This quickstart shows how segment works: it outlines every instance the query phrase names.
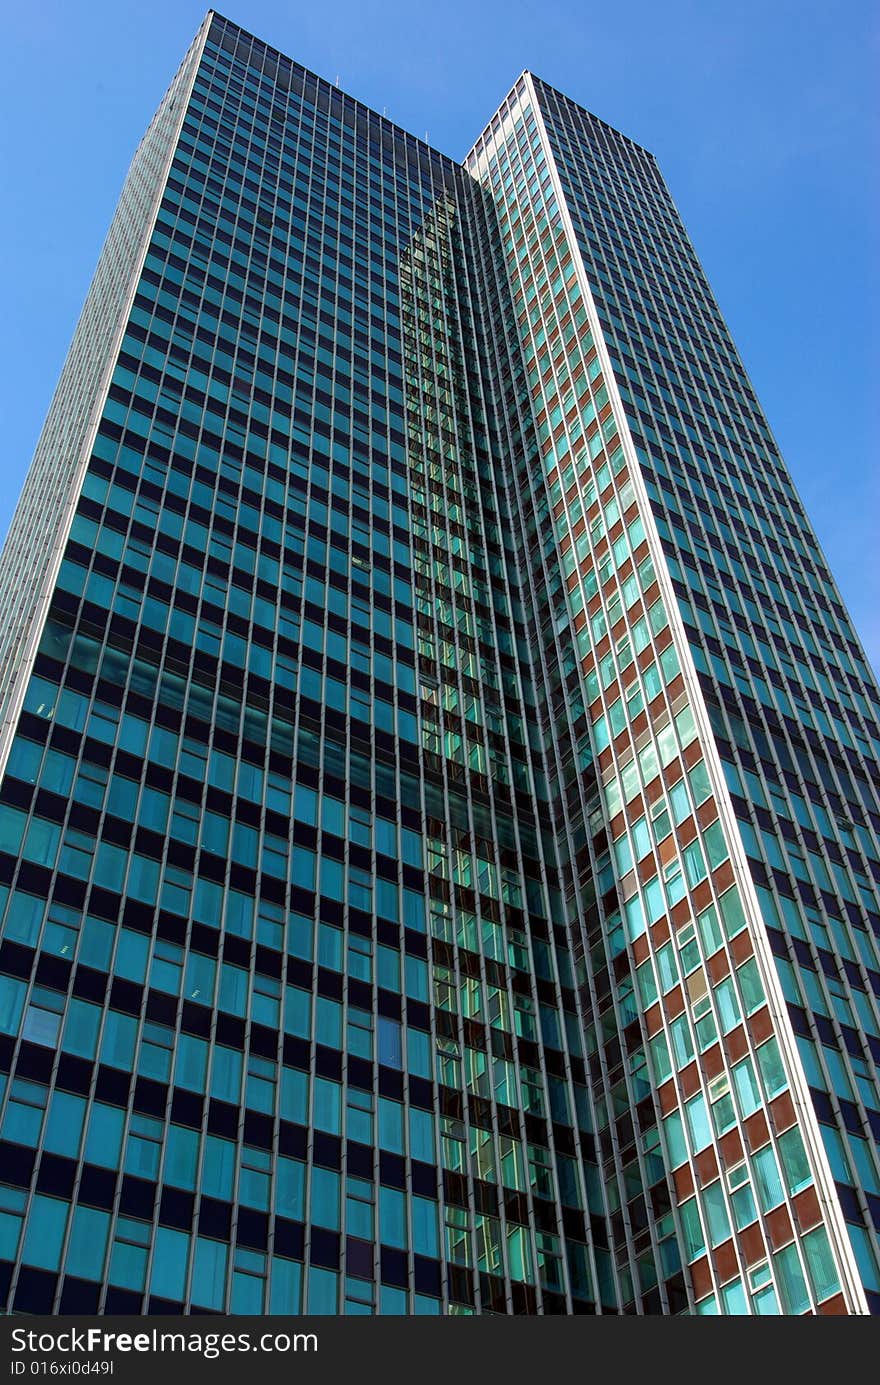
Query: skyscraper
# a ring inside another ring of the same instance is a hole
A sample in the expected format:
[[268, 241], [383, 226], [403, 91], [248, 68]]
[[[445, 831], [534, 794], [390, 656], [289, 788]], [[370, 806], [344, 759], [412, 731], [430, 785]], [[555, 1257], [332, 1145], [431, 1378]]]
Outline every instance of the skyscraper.
[[877, 687], [653, 156], [526, 72], [460, 166], [212, 12], [208, 14], [135, 157], [0, 562], [0, 1067], [0, 1284], [6, 1308], [31, 1312], [442, 1313], [863, 1313], [880, 1307], [877, 1229], [880, 1224], [880, 941]]

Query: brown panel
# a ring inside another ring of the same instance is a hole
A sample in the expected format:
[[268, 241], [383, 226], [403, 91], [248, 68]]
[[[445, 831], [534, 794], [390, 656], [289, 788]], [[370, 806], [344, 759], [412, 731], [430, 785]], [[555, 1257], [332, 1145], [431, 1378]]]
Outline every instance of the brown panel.
[[644, 857], [638, 864], [637, 871], [641, 883], [645, 884], [656, 875], [656, 864], [652, 855]]
[[766, 1224], [771, 1246], [777, 1250], [788, 1244], [793, 1238], [793, 1229], [791, 1219], [787, 1207], [780, 1206], [766, 1215]]
[[636, 939], [632, 945], [633, 953], [636, 964], [639, 965], [650, 957], [650, 947], [646, 935], [642, 934]]
[[[637, 658], [637, 662], [638, 666], [642, 672], [654, 662], [654, 652], [651, 646], [649, 645], [638, 653]], [[666, 704], [661, 703], [661, 706]]]
[[664, 917], [651, 926], [651, 937], [655, 949], [657, 949], [670, 939], [670, 931], [668, 922]]
[[715, 985], [719, 982], [730, 972], [730, 966], [726, 952], [722, 948], [707, 960], [707, 967], [710, 979]]
[[726, 1049], [731, 1061], [736, 1062], [748, 1053], [748, 1045], [745, 1028], [739, 1025], [726, 1036]]
[[769, 1141], [769, 1127], [763, 1111], [759, 1110], [745, 1120], [744, 1128], [748, 1141], [750, 1151], [754, 1152]]
[[714, 1286], [708, 1257], [703, 1256], [691, 1265], [690, 1270], [695, 1297], [699, 1299], [711, 1293]]
[[[684, 771], [680, 761], [674, 760], [667, 766], [662, 771], [663, 778], [666, 785], [670, 789], [683, 779], [684, 775]], [[662, 707], [665, 709], [665, 702]]]
[[752, 1265], [759, 1262], [767, 1257], [767, 1250], [760, 1224], [756, 1222], [739, 1233], [739, 1243], [742, 1255], [747, 1265]]
[[698, 739], [688, 745], [683, 753], [683, 760], [689, 769], [694, 767], [703, 757], [702, 747]]
[[689, 1098], [700, 1090], [700, 1075], [696, 1062], [691, 1062], [680, 1073], [680, 1083], [681, 1089], [685, 1098]]
[[753, 949], [752, 942], [747, 930], [743, 930], [730, 942], [730, 949], [736, 965], [740, 965], [751, 956], [753, 955]]
[[649, 802], [652, 802], [660, 796], [661, 787], [663, 782], [660, 774], [657, 774], [645, 787], [644, 792]]
[[707, 879], [699, 883], [693, 890], [691, 895], [694, 906], [696, 912], [699, 913], [706, 909], [712, 902], [712, 894], [711, 887]]
[[718, 817], [718, 810], [714, 800], [710, 798], [700, 804], [697, 810], [697, 816], [700, 827], [704, 829], [713, 823]]
[[805, 1232], [818, 1224], [821, 1220], [821, 1208], [816, 1190], [812, 1186], [805, 1189], [794, 1197], [793, 1204], [798, 1225], [801, 1231]]
[[849, 1315], [843, 1294], [838, 1294], [822, 1303], [818, 1308], [818, 1314], [823, 1316], [830, 1315]]
[[680, 985], [676, 985], [668, 994], [665, 998], [665, 1008], [668, 1019], [672, 1020], [682, 1013], [685, 1007], [682, 989]]
[[742, 1138], [738, 1129], [734, 1128], [721, 1137], [719, 1142], [724, 1165], [729, 1168], [734, 1166], [742, 1160], [744, 1153]]
[[659, 1003], [654, 1003], [648, 1010], [645, 1015], [649, 1036], [654, 1037], [662, 1028], [662, 1011]]
[[658, 1093], [661, 1109], [665, 1116], [678, 1108], [678, 1101], [675, 1086], [673, 1082], [669, 1080], [660, 1087]]
[[686, 896], [674, 906], [671, 912], [670, 917], [673, 928], [677, 930], [690, 920], [693, 912], [691, 902]]
[[749, 1018], [748, 1026], [754, 1042], [757, 1046], [773, 1035], [773, 1025], [769, 1010], [766, 1005]]
[[675, 858], [677, 851], [676, 841], [674, 834], [670, 834], [660, 845], [658, 849], [661, 863], [664, 866], [668, 865], [671, 860]]
[[737, 1276], [739, 1272], [739, 1265], [737, 1257], [735, 1244], [733, 1239], [729, 1239], [716, 1248], [713, 1252], [718, 1279], [723, 1283]]
[[[622, 758], [624, 750], [630, 746], [632, 738], [628, 727], [625, 727], [614, 739], [612, 743], [618, 758]], [[614, 701], [613, 693], [619, 690], [615, 684], [614, 687], [608, 690]]]
[[678, 830], [679, 841], [682, 846], [690, 845], [696, 838], [698, 834], [697, 829], [697, 825], [693, 817], [688, 817], [680, 826]]
[[710, 1147], [694, 1157], [694, 1162], [698, 1184], [702, 1187], [713, 1181], [718, 1175], [718, 1167], [714, 1149]]
[[786, 1091], [781, 1094], [770, 1103], [770, 1111], [774, 1129], [778, 1134], [788, 1129], [796, 1123], [796, 1114], [793, 1100], [790, 1093]]
[[716, 1043], [711, 1046], [702, 1056], [702, 1062], [704, 1070], [708, 1078], [711, 1079], [719, 1075], [724, 1069], [724, 1059], [720, 1045]]
[[690, 1165], [686, 1164], [674, 1171], [673, 1177], [677, 1196], [681, 1203], [691, 1196], [694, 1190], [694, 1181]]

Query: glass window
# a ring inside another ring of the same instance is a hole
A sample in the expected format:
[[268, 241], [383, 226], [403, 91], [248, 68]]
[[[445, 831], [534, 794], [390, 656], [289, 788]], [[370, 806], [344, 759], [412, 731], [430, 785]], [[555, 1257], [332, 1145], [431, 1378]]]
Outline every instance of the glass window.
[[24, 1244], [22, 1250], [22, 1259], [25, 1264], [52, 1271], [58, 1271], [68, 1212], [68, 1203], [36, 1193], [32, 1199], [28, 1215]]
[[756, 1078], [751, 1060], [747, 1058], [734, 1066], [732, 1070], [741, 1116], [746, 1118], [759, 1108], [762, 1102], [760, 1088]]
[[703, 1189], [703, 1202], [707, 1219], [711, 1244], [717, 1246], [730, 1237], [730, 1228], [721, 1179], [716, 1181]]
[[101, 1281], [103, 1274], [111, 1217], [108, 1212], [80, 1205], [75, 1207], [65, 1264], [67, 1274], [94, 1281]]
[[812, 1180], [812, 1176], [806, 1151], [802, 1137], [798, 1128], [794, 1126], [780, 1136], [778, 1140], [779, 1153], [789, 1193], [793, 1195], [809, 1185]]
[[773, 1262], [779, 1284], [784, 1310], [788, 1315], [796, 1315], [806, 1312], [810, 1306], [810, 1302], [805, 1277], [798, 1256], [797, 1243], [793, 1243], [773, 1256]]
[[378, 1063], [393, 1067], [399, 1070], [403, 1068], [403, 1062], [401, 1032], [401, 1027], [398, 1022], [380, 1015], [378, 1019]]
[[767, 1098], [769, 1100], [787, 1087], [787, 1078], [776, 1039], [772, 1038], [757, 1049], [756, 1054]]
[[803, 1247], [808, 1276], [817, 1302], [821, 1302], [839, 1291], [839, 1282], [825, 1226], [820, 1226], [803, 1236]]
[[192, 1298], [194, 1304], [222, 1311], [224, 1305], [228, 1250], [225, 1244], [197, 1236], [193, 1271]]
[[712, 1134], [705, 1101], [703, 1094], [699, 1093], [685, 1104], [685, 1111], [690, 1137], [692, 1153], [698, 1153], [712, 1142]]
[[760, 1204], [763, 1211], [768, 1212], [781, 1203], [784, 1199], [783, 1189], [775, 1154], [772, 1145], [767, 1145], [753, 1155], [752, 1164]]

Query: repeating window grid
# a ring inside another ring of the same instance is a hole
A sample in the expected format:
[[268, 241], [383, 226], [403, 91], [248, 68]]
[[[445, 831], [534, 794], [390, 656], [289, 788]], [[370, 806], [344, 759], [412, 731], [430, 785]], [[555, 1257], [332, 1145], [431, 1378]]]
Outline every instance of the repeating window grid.
[[[592, 1261], [592, 1247], [590, 1252], [591, 1256], [591, 1271], [594, 1276], [596, 1272], [595, 1270], [595, 1266]], [[599, 1281], [594, 1278], [594, 1283]], [[592, 1206], [592, 1199], [591, 1204]]]
[[[596, 1003], [595, 990], [593, 990], [592, 995], [592, 1003], [594, 1007]], [[607, 1089], [607, 1075], [606, 1077], [606, 1091]], [[590, 988], [592, 988], [592, 982], [590, 982]], [[604, 1057], [603, 1060], [599, 1060], [604, 1063]], [[614, 1145], [614, 1148], [617, 1148], [617, 1145]]]
[[[821, 984], [825, 986], [825, 980], [823, 971], [813, 945], [812, 939], [809, 939], [808, 945], [813, 953], [813, 962], [816, 973], [822, 978]], [[731, 633], [738, 627], [739, 632], [738, 639], [738, 646], [743, 654], [747, 653], [744, 636], [742, 632], [742, 623], [731, 623]], [[846, 1045], [840, 1041], [840, 1036], [838, 1036], [841, 1052], [846, 1052]], [[744, 520], [748, 518], [748, 512], [743, 508], [740, 512]], [[866, 986], [864, 993], [870, 997], [871, 990], [870, 986]], [[802, 847], [806, 847], [806, 843], [804, 843], [800, 832], [798, 830], [798, 836], [801, 840]], [[795, 510], [795, 521], [799, 518], [800, 513], [799, 508]], [[798, 501], [793, 497], [791, 503], [798, 507]], [[693, 500], [698, 501], [699, 497], [696, 496], [691, 492]], [[732, 416], [734, 423], [738, 423], [739, 420], [734, 416]], [[718, 590], [718, 597], [722, 595], [723, 588]], [[860, 1092], [860, 1085], [856, 1082], [856, 1090]], [[789, 937], [789, 950], [791, 951], [792, 945]], [[609, 251], [609, 256], [613, 255], [613, 251]], [[852, 699], [847, 699], [850, 703], [852, 707]], [[836, 1019], [831, 1022], [836, 1025]], [[866, 1216], [866, 1223], [870, 1224]], [[581, 166], [582, 172], [584, 171], [582, 164]], [[720, 604], [716, 601], [716, 607]], [[778, 923], [778, 917], [774, 921]], [[730, 641], [728, 638], [727, 642], [729, 645]], [[843, 644], [839, 646], [843, 649]], [[797, 651], [792, 651], [793, 655]], [[782, 711], [785, 711], [785, 707], [783, 707]], [[871, 935], [866, 935], [869, 939]], [[865, 984], [868, 978], [865, 978]], [[735, 739], [731, 736], [731, 740]], [[794, 817], [793, 813], [791, 816]], [[785, 782], [783, 778], [783, 783]]]
[[[610, 254], [612, 257], [614, 252], [612, 250], [610, 253]], [[738, 420], [733, 420], [736, 421], [740, 421]], [[650, 248], [654, 248], [654, 246]], [[655, 245], [655, 242], [654, 243]]]
[[[256, 1267], [253, 1265], [244, 1266], [243, 1273], [249, 1274], [256, 1273]], [[157, 960], [165, 963], [169, 959], [165, 957], [157, 957]]]
[[[466, 1121], [464, 1128], [466, 1131], [466, 1140], [470, 1140], [470, 1127]], [[432, 342], [434, 342], [434, 349], [437, 349], [438, 335], [436, 331], [432, 338]], [[471, 1205], [471, 1224], [474, 1224], [473, 1219], [475, 1215], [475, 1210], [473, 1205]], [[460, 990], [460, 974], [457, 978], [456, 990]], [[452, 864], [449, 860], [448, 869], [450, 874], [452, 874]], [[445, 339], [449, 339], [448, 328], [446, 328]], [[428, 361], [428, 370], [431, 370], [431, 361]], [[434, 366], [433, 374], [437, 373], [437, 367]], [[434, 357], [434, 361], [437, 361], [437, 357]], [[460, 455], [460, 446], [459, 448], [459, 457]]]

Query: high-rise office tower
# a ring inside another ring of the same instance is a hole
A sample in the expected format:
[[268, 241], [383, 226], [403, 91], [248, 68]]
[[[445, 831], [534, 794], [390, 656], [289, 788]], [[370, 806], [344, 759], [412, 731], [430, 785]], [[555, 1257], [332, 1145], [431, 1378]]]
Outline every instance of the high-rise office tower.
[[527, 72], [460, 166], [219, 17], [209, 13], [136, 155], [0, 563], [0, 906], [0, 1067], [0, 1282], [6, 1307], [19, 1311], [357, 1313], [863, 1313], [880, 1305], [876, 1229], [880, 1222], [880, 941], [877, 687], [653, 157]]

